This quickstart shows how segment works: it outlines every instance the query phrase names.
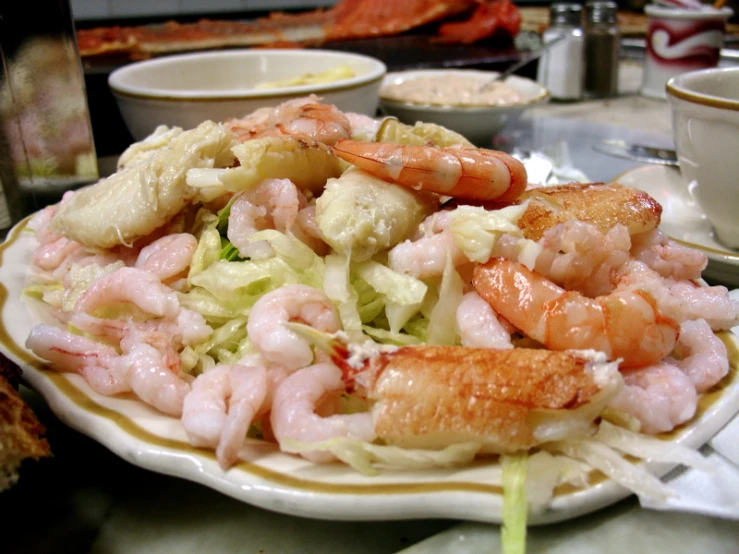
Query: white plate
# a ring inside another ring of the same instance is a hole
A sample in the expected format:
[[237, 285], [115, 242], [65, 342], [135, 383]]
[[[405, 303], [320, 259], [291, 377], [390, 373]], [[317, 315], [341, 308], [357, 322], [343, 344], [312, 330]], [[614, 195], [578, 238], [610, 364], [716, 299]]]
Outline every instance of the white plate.
[[631, 170], [617, 177], [614, 181], [645, 191], [661, 204], [663, 208], [662, 218], [660, 226], [671, 238], [702, 251], [706, 254], [709, 260], [708, 266], [704, 272], [704, 277], [731, 287], [739, 287], [739, 252], [728, 248], [717, 241], [710, 223], [701, 208], [692, 198], [678, 169], [668, 166], [650, 165]]
[[[385, 472], [378, 476], [366, 477], [341, 464], [315, 465], [300, 458], [279, 452], [273, 444], [251, 441], [241, 452], [242, 462], [225, 472], [220, 469], [212, 452], [191, 447], [178, 420], [157, 412], [131, 397], [106, 397], [96, 394], [76, 375], [62, 374], [47, 370], [23, 345], [34, 322], [21, 295], [30, 256], [36, 241], [32, 234], [24, 232], [22, 223], [10, 232], [7, 242], [0, 247], [0, 351], [21, 366], [28, 383], [42, 395], [62, 421], [96, 440], [124, 459], [146, 469], [195, 481], [250, 504], [278, 512], [314, 518], [342, 520], [388, 520], [442, 517], [500, 523], [502, 515], [501, 488], [492, 484], [500, 475], [499, 465], [491, 461], [479, 461], [466, 468], [421, 471]], [[732, 373], [712, 392], [703, 397], [698, 415], [691, 425], [674, 434], [671, 439], [696, 447], [704, 443], [732, 418], [739, 405], [739, 350], [734, 349]], [[599, 478], [594, 472], [590, 486], [584, 489], [563, 488], [557, 492], [548, 510], [531, 518], [531, 524], [561, 521], [594, 511], [628, 496], [629, 492], [609, 480]], [[658, 474], [663, 475], [670, 467], [662, 465], [651, 467]], [[730, 340], [739, 348], [739, 339], [729, 333]]]

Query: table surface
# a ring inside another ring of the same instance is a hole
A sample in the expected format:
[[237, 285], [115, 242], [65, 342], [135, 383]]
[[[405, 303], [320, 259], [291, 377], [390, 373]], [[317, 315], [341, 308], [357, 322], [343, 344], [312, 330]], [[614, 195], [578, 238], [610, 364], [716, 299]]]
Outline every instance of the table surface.
[[[42, 552], [146, 553], [233, 552], [274, 553], [290, 552], [379, 554], [401, 552], [408, 554], [497, 552], [499, 548], [499, 526], [436, 520], [358, 523], [315, 521], [268, 512], [231, 499], [198, 484], [145, 471], [118, 458], [97, 443], [61, 424], [38, 395], [24, 388], [23, 393], [46, 426], [54, 455], [52, 459], [24, 464], [19, 484], [2, 494], [4, 551], [22, 554]], [[564, 104], [551, 103], [532, 110], [499, 138], [531, 148], [565, 140], [576, 164], [593, 180], [607, 180], [639, 164], [595, 154], [589, 146], [599, 138], [652, 141], [657, 146], [670, 146], [671, 127], [667, 103], [638, 96], [641, 67], [631, 62], [621, 65], [621, 96], [612, 99]], [[571, 522], [529, 529], [530, 552], [623, 552], [626, 543], [632, 552], [692, 552], [731, 553], [739, 552], [739, 534], [736, 523], [699, 516], [642, 510], [634, 499], [627, 499], [612, 507]]]

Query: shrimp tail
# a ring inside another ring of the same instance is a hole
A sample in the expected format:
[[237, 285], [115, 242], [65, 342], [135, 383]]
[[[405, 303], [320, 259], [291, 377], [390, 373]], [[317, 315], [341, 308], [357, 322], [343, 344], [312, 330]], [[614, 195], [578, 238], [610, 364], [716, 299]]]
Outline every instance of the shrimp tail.
[[528, 181], [526, 170], [522, 163], [506, 153], [492, 150], [464, 147], [399, 146], [394, 144], [361, 142], [345, 139], [337, 142], [332, 148], [333, 153], [338, 157], [384, 180], [417, 190], [425, 190], [448, 196], [473, 200], [507, 202], [516, 200], [526, 188]]

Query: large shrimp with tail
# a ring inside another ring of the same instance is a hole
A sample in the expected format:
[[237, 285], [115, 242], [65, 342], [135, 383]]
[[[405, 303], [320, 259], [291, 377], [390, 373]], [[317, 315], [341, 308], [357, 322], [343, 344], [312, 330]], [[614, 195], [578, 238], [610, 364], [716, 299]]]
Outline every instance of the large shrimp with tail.
[[507, 202], [515, 200], [525, 189], [528, 183], [526, 170], [522, 163], [504, 152], [470, 147], [454, 147], [440, 148], [428, 146], [400, 146], [392, 144], [371, 142], [361, 142], [345, 139], [337, 142], [332, 148], [335, 155], [384, 180], [418, 190], [431, 191], [442, 195], [473, 200]]
[[609, 295], [589, 298], [577, 292], [565, 290], [519, 263], [501, 259], [495, 259], [474, 268], [472, 284], [477, 293], [489, 303], [497, 313], [526, 335], [557, 351], [572, 349], [593, 349], [605, 353], [612, 361], [621, 358], [623, 367], [642, 367], [658, 363], [674, 349], [679, 333], [679, 324], [661, 313], [655, 300], [648, 292], [637, 289], [617, 289]]

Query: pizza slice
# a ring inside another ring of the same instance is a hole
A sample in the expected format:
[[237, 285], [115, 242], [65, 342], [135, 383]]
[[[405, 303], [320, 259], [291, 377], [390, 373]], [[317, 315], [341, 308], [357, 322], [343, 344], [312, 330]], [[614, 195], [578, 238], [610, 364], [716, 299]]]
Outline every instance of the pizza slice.
[[132, 28], [117, 26], [111, 27], [99, 27], [91, 29], [81, 29], [77, 30], [77, 42], [80, 56], [84, 58], [108, 55], [126, 55], [133, 51], [136, 45], [136, 40]]

